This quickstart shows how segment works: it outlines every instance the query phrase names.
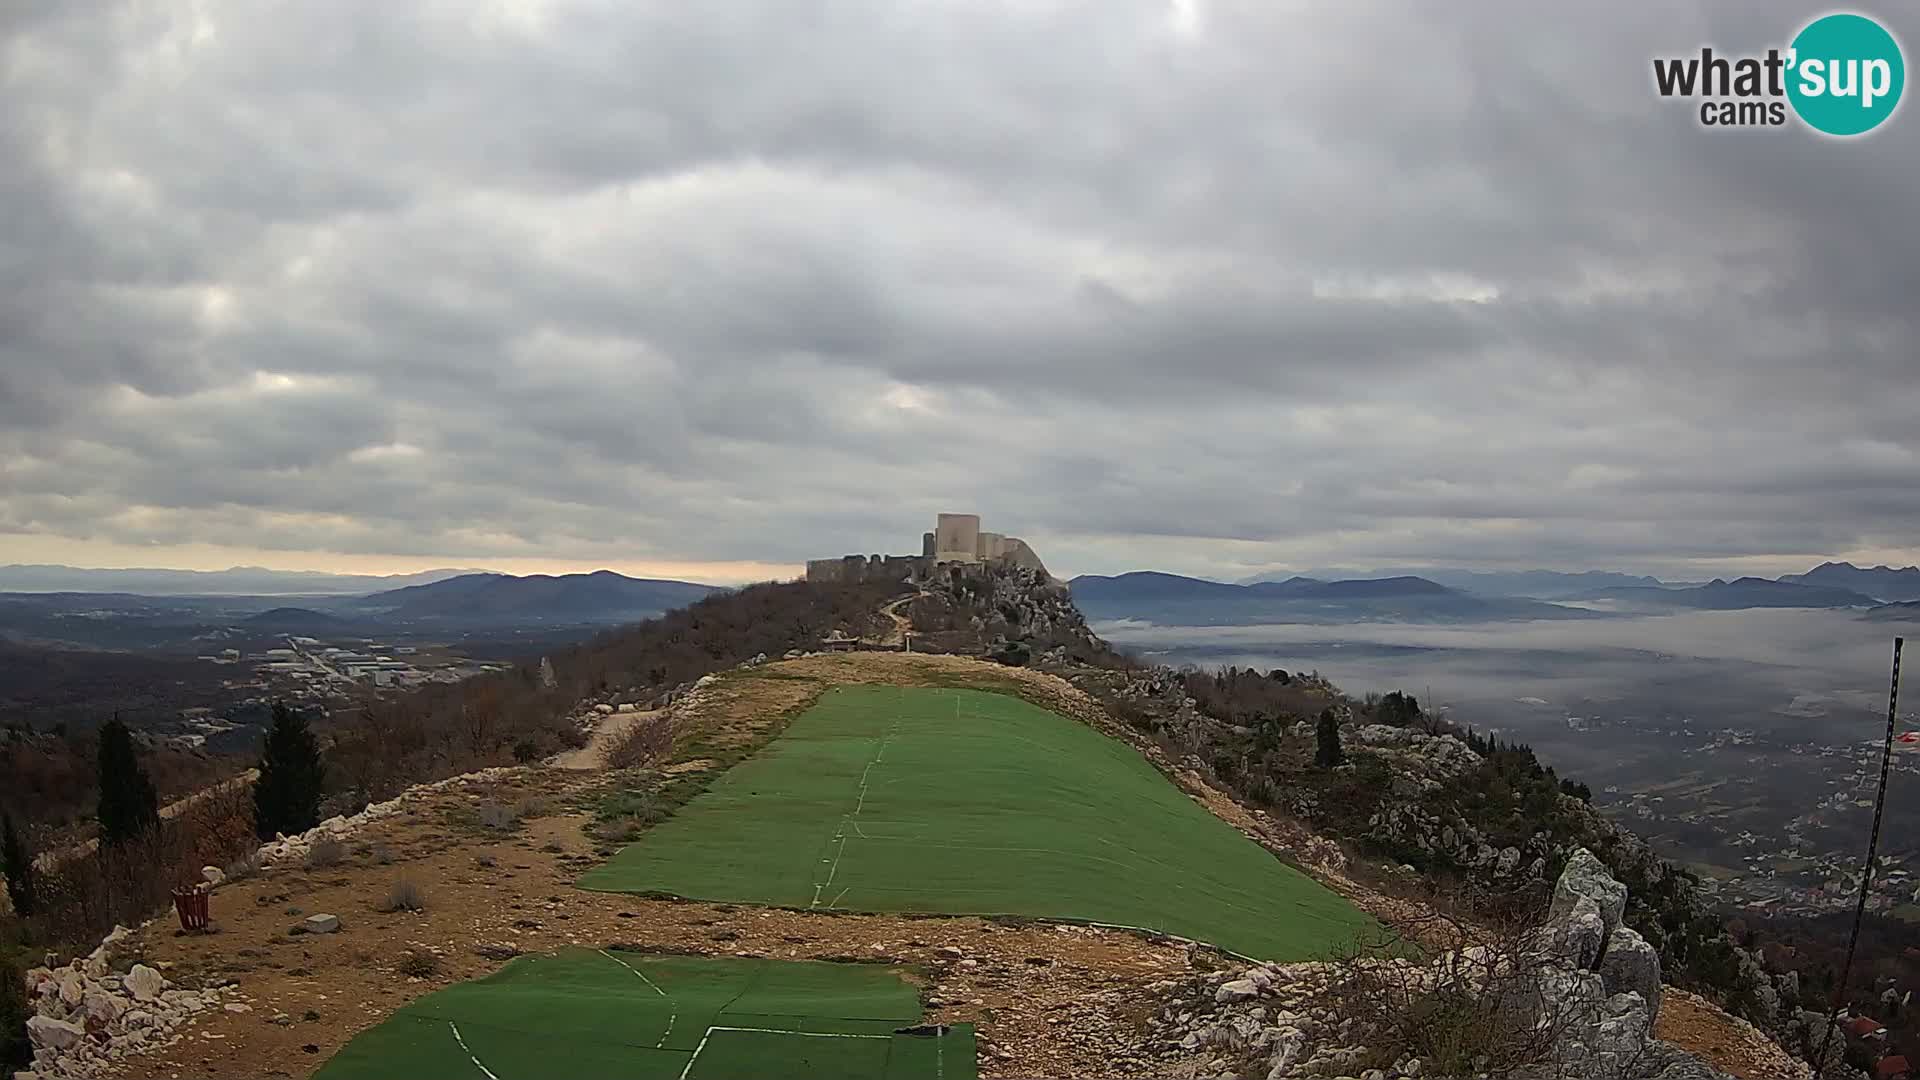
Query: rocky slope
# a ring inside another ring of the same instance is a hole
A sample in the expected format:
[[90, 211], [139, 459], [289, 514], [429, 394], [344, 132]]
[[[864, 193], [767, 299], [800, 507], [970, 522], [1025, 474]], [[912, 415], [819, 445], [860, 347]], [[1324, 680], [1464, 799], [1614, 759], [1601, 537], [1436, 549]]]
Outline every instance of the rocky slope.
[[[1173, 983], [1149, 1025], [1147, 1048], [1171, 1064], [1175, 1076], [1264, 1080], [1346, 1076], [1372, 1080], [1451, 1076], [1495, 1076], [1526, 1080], [1729, 1080], [1730, 1075], [1654, 1034], [1664, 995], [1659, 958], [1648, 942], [1622, 923], [1628, 892], [1590, 852], [1576, 851], [1555, 885], [1549, 921], [1527, 934], [1476, 943], [1423, 962], [1378, 952], [1322, 963], [1263, 965], [1211, 972]], [[1767, 1062], [1777, 1080], [1809, 1076], [1811, 1071], [1780, 1053]], [[1359, 994], [1375, 999], [1374, 1007], [1354, 1007]]]
[[[1170, 761], [1262, 816], [1270, 832], [1312, 837], [1316, 847], [1341, 847], [1417, 890], [1443, 879], [1457, 898], [1512, 918], [1542, 906], [1575, 850], [1586, 849], [1631, 890], [1622, 918], [1657, 953], [1670, 981], [1706, 994], [1778, 1039], [1803, 1050], [1808, 1027], [1797, 974], [1768, 972], [1757, 955], [1737, 947], [1690, 875], [1661, 859], [1639, 836], [1607, 819], [1587, 803], [1578, 784], [1558, 778], [1525, 748], [1489, 740], [1426, 715], [1411, 698], [1356, 701], [1315, 675], [1242, 671], [1211, 674], [1136, 664], [1114, 652], [1047, 585], [1004, 574], [984, 585], [970, 578], [932, 584], [955, 611], [970, 615], [983, 637], [1034, 642], [1030, 662], [1083, 690], [1123, 724], [1122, 737]], [[1315, 720], [1325, 712], [1334, 715], [1348, 762], [1335, 769], [1315, 768]]]

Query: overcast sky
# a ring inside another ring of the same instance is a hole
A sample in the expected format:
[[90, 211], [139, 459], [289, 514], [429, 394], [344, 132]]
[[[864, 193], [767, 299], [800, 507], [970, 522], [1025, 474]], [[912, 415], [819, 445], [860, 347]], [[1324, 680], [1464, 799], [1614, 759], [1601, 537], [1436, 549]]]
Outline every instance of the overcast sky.
[[[616, 569], [731, 581], [779, 573], [811, 555], [913, 549], [937, 510], [977, 510], [989, 528], [1026, 537], [1058, 573], [1157, 568], [1232, 578], [1271, 568], [1428, 564], [1779, 573], [1827, 558], [1920, 562], [1920, 119], [1912, 103], [1867, 139], [1827, 140], [1804, 129], [1706, 132], [1691, 107], [1652, 93], [1652, 56], [1782, 45], [1819, 8], [1778, 4], [1287, 4], [1274, 0], [763, 0], [185, 0], [0, 2], [0, 562], [401, 570], [441, 565]], [[1915, 59], [1920, 17], [1887, 4], [1881, 14]]]

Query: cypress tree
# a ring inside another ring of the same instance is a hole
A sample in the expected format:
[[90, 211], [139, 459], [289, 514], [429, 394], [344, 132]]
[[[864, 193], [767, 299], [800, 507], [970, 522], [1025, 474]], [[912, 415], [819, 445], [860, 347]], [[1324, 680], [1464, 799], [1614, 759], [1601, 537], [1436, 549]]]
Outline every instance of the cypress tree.
[[290, 835], [309, 830], [318, 824], [325, 770], [318, 744], [305, 717], [278, 702], [273, 706], [272, 723], [265, 741], [254, 791], [256, 833], [264, 841], [282, 833]]
[[22, 978], [14, 960], [6, 956], [0, 956], [0, 1074], [10, 1073], [14, 1066], [24, 1067], [32, 1063], [33, 1049], [26, 1024], [33, 1011], [27, 1001]]
[[1316, 764], [1323, 768], [1331, 768], [1344, 763], [1345, 759], [1340, 737], [1338, 716], [1330, 709], [1322, 711], [1317, 724], [1317, 739]]
[[101, 728], [98, 755], [99, 801], [97, 815], [103, 844], [117, 846], [159, 825], [157, 792], [139, 761], [130, 730], [117, 716]]
[[15, 913], [21, 916], [32, 916], [37, 910], [37, 890], [34, 878], [33, 855], [21, 838], [10, 815], [0, 816], [0, 870], [4, 871], [8, 893]]

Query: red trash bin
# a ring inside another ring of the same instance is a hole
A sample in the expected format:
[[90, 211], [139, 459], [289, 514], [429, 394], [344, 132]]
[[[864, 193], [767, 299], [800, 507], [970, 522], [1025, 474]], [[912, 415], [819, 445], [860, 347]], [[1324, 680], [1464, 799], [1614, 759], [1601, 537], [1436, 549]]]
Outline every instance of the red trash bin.
[[175, 889], [172, 894], [182, 929], [189, 932], [202, 932], [207, 928], [209, 920], [209, 886], [202, 884], [186, 888]]

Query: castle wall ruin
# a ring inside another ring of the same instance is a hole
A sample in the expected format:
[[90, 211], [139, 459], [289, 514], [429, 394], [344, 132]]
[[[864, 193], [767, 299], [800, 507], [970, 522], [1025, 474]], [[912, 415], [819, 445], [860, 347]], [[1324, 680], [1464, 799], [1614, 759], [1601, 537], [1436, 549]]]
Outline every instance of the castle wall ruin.
[[935, 566], [951, 563], [997, 563], [1019, 566], [1046, 574], [1046, 568], [1032, 548], [1019, 538], [981, 530], [979, 514], [938, 514], [934, 531], [923, 533], [920, 555], [848, 555], [836, 558], [809, 560], [806, 565], [806, 580], [816, 582], [847, 582], [902, 581], [929, 573]]

